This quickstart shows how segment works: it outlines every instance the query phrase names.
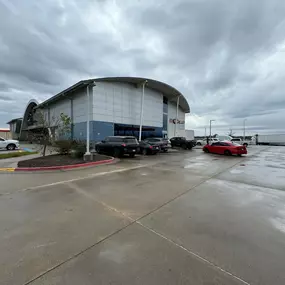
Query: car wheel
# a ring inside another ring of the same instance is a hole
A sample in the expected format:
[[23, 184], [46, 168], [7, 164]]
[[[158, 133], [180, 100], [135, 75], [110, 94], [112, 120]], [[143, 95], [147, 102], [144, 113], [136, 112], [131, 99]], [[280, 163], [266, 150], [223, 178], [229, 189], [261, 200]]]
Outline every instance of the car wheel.
[[201, 146], [202, 144], [199, 142], [196, 143], [197, 146]]
[[243, 155], [239, 154], [237, 156], [241, 157]]
[[7, 145], [7, 150], [15, 150], [16, 146], [15, 144], [11, 144]]
[[205, 153], [209, 153], [209, 149], [208, 148], [204, 148], [203, 150]]
[[224, 153], [225, 155], [230, 156], [232, 155], [231, 151], [227, 150], [225, 150]]
[[164, 154], [165, 153], [168, 152], [168, 149], [163, 149]]
[[185, 151], [187, 149], [187, 145], [185, 144], [183, 144], [182, 147]]
[[246, 143], [244, 143], [243, 146], [248, 147], [248, 144]]
[[145, 155], [143, 156], [147, 155], [147, 149], [144, 148], [142, 151], [142, 155]]
[[114, 157], [118, 158], [119, 157], [121, 156], [121, 151], [117, 148], [115, 148], [113, 152]]
[[135, 155], [136, 154], [132, 153], [128, 155], [132, 158], [136, 157], [135, 156]]

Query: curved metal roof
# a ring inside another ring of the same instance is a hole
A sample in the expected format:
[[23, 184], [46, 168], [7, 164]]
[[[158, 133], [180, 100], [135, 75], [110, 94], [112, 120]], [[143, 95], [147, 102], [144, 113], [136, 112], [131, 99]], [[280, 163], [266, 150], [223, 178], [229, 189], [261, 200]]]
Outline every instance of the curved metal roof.
[[86, 85], [98, 82], [107, 82], [128, 83], [138, 85], [142, 84], [143, 82], [147, 81], [146, 87], [157, 91], [162, 93], [163, 95], [167, 97], [169, 101], [176, 101], [180, 95], [179, 101], [179, 105], [185, 113], [190, 113], [190, 108], [188, 103], [186, 99], [178, 90], [171, 86], [165, 83], [155, 80], [147, 78], [135, 77], [105, 77], [103, 78], [97, 78], [85, 80], [80, 81], [72, 86], [66, 89], [52, 97], [38, 105], [36, 108], [45, 106], [55, 102], [61, 99], [77, 89], [81, 88]]

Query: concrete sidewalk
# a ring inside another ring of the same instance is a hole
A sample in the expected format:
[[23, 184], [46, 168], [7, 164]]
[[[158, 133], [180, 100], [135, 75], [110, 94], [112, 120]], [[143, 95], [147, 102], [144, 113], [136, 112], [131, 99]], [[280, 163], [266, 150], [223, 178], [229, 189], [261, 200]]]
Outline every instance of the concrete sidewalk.
[[32, 155], [27, 155], [19, 157], [10, 158], [6, 159], [0, 159], [0, 168], [13, 168], [17, 167], [19, 161], [30, 159], [34, 158], [39, 157], [42, 155], [40, 154], [30, 154]]

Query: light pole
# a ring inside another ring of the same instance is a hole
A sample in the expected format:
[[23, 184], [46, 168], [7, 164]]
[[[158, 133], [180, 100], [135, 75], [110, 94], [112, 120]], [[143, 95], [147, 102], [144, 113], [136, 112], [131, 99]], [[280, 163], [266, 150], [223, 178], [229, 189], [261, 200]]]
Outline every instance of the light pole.
[[87, 117], [86, 125], [87, 123], [86, 130], [86, 153], [84, 154], [84, 158], [85, 160], [89, 160], [91, 159], [90, 146], [90, 93], [90, 87], [92, 87], [92, 93], [93, 91], [93, 86], [96, 86], [95, 82], [88, 84], [86, 88], [86, 93], [87, 97], [86, 99], [87, 105], [86, 103], [87, 111], [86, 109], [87, 115], [86, 113]]
[[210, 140], [211, 138], [211, 132], [212, 122], [216, 121], [214, 120], [210, 120]]
[[176, 114], [176, 120], [174, 126], [174, 138], [176, 136], [176, 132], [177, 126], [176, 126], [178, 122], [178, 116], [179, 104], [180, 96], [182, 95], [179, 95], [177, 99]]
[[142, 89], [141, 104], [141, 108], [140, 121], [139, 136], [139, 141], [141, 141], [142, 131], [143, 120], [144, 102], [144, 97], [145, 85], [147, 82], [147, 80], [145, 80], [142, 84]]
[[245, 142], [245, 124], [247, 120], [248, 119], [244, 119], [243, 124], [243, 139]]

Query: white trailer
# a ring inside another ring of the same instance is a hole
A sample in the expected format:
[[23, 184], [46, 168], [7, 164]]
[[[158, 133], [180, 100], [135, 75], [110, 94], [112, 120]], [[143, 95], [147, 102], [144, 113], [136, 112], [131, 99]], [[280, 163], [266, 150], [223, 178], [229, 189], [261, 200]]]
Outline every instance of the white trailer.
[[187, 140], [194, 140], [194, 130], [185, 130], [185, 136]]
[[258, 135], [257, 140], [257, 144], [268, 145], [285, 145], [285, 134], [273, 134], [271, 135]]

